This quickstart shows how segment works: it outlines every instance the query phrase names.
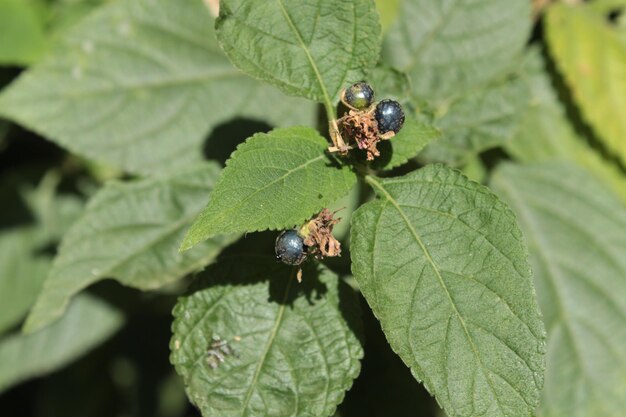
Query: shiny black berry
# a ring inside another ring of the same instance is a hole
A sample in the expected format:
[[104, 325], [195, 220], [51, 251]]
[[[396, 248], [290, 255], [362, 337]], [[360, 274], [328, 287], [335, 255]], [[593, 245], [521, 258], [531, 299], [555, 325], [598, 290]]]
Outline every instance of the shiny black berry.
[[376, 105], [375, 118], [378, 125], [379, 133], [384, 134], [393, 131], [394, 133], [398, 133], [404, 124], [405, 116], [400, 104], [396, 101], [386, 99], [388, 100], [383, 100]]
[[307, 255], [303, 239], [296, 230], [286, 230], [281, 233], [276, 240], [275, 247], [275, 251], [277, 259], [288, 265], [299, 265], [305, 260]]
[[358, 82], [346, 89], [343, 95], [343, 101], [347, 106], [358, 110], [362, 110], [366, 109], [371, 106], [374, 100], [374, 92], [371, 86], [364, 82]]

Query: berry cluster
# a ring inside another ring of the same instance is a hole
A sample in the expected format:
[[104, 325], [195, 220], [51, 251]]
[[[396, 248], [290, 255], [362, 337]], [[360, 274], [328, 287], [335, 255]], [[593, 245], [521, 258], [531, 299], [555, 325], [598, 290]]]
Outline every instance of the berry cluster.
[[[341, 101], [350, 111], [346, 114], [337, 121], [336, 138], [332, 138], [336, 145], [329, 150], [345, 153], [352, 148], [350, 143], [355, 142], [358, 148], [367, 151], [367, 160], [372, 160], [380, 154], [377, 148], [378, 141], [390, 139], [401, 130], [405, 120], [405, 116], [402, 107], [396, 100], [385, 99], [377, 103], [374, 102], [374, 92], [371, 86], [364, 82], [358, 82], [344, 90], [341, 95]], [[346, 144], [344, 137], [349, 140]]]

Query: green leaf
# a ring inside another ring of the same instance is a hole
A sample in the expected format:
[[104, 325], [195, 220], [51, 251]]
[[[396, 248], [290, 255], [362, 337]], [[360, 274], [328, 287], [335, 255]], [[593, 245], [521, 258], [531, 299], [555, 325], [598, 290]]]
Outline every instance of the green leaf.
[[626, 120], [621, 112], [626, 108], [626, 38], [622, 38], [603, 16], [599, 15], [585, 7], [574, 7], [556, 4], [547, 11], [547, 40], [558, 67], [562, 73], [583, 116], [598, 134], [610, 151], [626, 163]]
[[232, 67], [217, 45], [212, 27], [212, 19], [201, 1], [188, 1], [182, 8], [179, 0], [119, 0], [103, 7], [63, 34], [56, 48], [47, 59], [23, 75], [0, 95], [0, 115], [17, 122], [82, 156], [133, 172], [152, 173], [170, 169], [180, 169], [202, 158], [203, 141], [212, 128], [235, 117], [256, 119], [279, 125], [304, 124], [313, 123], [315, 106], [303, 100], [287, 97], [276, 90], [250, 79]]
[[324, 103], [327, 108], [334, 108], [332, 102], [338, 99], [341, 89], [350, 83], [363, 79], [368, 69], [374, 67], [378, 61], [381, 41], [381, 31], [374, 0], [319, 0], [315, 2], [304, 0], [221, 0], [220, 5], [220, 15], [216, 23], [217, 35], [224, 50], [233, 63], [244, 72], [278, 87], [287, 94], [301, 96]]
[[381, 21], [382, 31], [385, 33], [396, 19], [399, 12], [400, 4], [400, 0], [376, 0], [376, 7], [379, 12]]
[[24, 227], [0, 233], [0, 335], [23, 318], [35, 300], [50, 267], [51, 261], [47, 256], [37, 255], [37, 242], [41, 243], [40, 232], [32, 227]]
[[585, 416], [622, 417], [626, 408], [626, 349], [626, 280], [626, 207], [598, 181], [574, 165], [551, 162], [532, 166], [506, 165], [498, 169], [492, 177], [492, 185], [517, 213], [529, 246], [540, 304], [548, 331], [547, 362], [545, 385], [539, 413], [542, 417]]
[[524, 111], [527, 107], [528, 99], [528, 91], [527, 86], [519, 77], [506, 77], [502, 80], [491, 84], [482, 89], [474, 91], [452, 102], [449, 108], [440, 111], [435, 122], [436, 126], [443, 132], [443, 137], [427, 147], [420, 157], [423, 161], [435, 161], [446, 162], [457, 166], [468, 162], [472, 157], [485, 150], [502, 145], [516, 134], [519, 129]]
[[153, 289], [175, 280], [210, 263], [224, 246], [233, 241], [233, 236], [212, 239], [190, 252], [182, 254], [177, 251], [178, 245], [188, 227], [205, 203], [219, 172], [217, 164], [207, 164], [180, 173], [175, 176], [158, 178], [125, 183], [112, 182], [95, 195], [88, 204], [86, 212], [64, 237], [49, 275], [25, 325], [25, 331], [34, 331], [51, 323], [62, 315], [71, 297], [89, 285], [104, 278], [113, 278], [128, 286], [143, 289]]
[[526, 99], [525, 86], [513, 74], [516, 62], [521, 56], [531, 27], [530, 4], [527, 0], [487, 0], [478, 2], [467, 0], [441, 2], [426, 0], [403, 1], [398, 19], [384, 40], [383, 55], [388, 63], [407, 73], [411, 78], [414, 103], [431, 110], [435, 117], [435, 125], [442, 130], [442, 138], [427, 148], [421, 158], [425, 162], [440, 161], [460, 166], [479, 152], [501, 144], [515, 133]]
[[57, 189], [59, 177], [51, 172], [45, 174], [37, 187], [33, 187], [27, 180], [30, 176], [27, 168], [4, 173], [4, 182], [0, 186], [0, 199], [3, 203], [0, 209], [0, 217], [5, 225], [0, 224], [0, 334], [21, 321], [33, 304], [49, 271], [52, 261], [46, 250], [56, 244], [69, 225], [82, 212], [82, 202], [77, 196], [58, 193]]
[[526, 0], [486, 0], [478, 2], [469, 0], [446, 1], [413, 0], [402, 2], [399, 18], [385, 38], [384, 51], [385, 61], [410, 75], [415, 96], [438, 104], [451, 98], [460, 95], [473, 88], [479, 87], [505, 72], [509, 72], [510, 65], [521, 53], [529, 35], [531, 23], [530, 12], [530, 2]]
[[[192, 293], [180, 299], [174, 310], [173, 338], [170, 345], [172, 352], [170, 359], [185, 382], [189, 398], [201, 411], [203, 416], [237, 416], [250, 415], [270, 417], [299, 416], [331, 416], [358, 374], [363, 353], [359, 338], [361, 330], [359, 303], [352, 289], [323, 267], [305, 267], [302, 285], [295, 281], [295, 268], [289, 268], [270, 259], [251, 256], [240, 256], [220, 262], [206, 271], [203, 278], [196, 281]], [[210, 367], [211, 356], [207, 353], [215, 338], [227, 343], [232, 350], [216, 368]]]
[[26, 379], [46, 374], [64, 366], [95, 347], [112, 335], [121, 326], [123, 319], [121, 314], [110, 306], [94, 298], [82, 294], [73, 302], [64, 318], [50, 327], [38, 333], [27, 335], [15, 334], [0, 340], [0, 392]]
[[48, 243], [57, 243], [80, 215], [82, 215], [84, 208], [84, 203], [83, 199], [76, 195], [59, 193], [58, 188], [62, 179], [60, 173], [55, 170], [46, 173], [40, 181], [36, 188], [20, 184], [20, 190], [21, 198], [28, 207], [28, 209], [36, 221], [42, 236], [46, 238]]
[[186, 250], [208, 238], [220, 234], [284, 229], [300, 225], [324, 207], [347, 194], [356, 183], [356, 176], [347, 166], [336, 163], [325, 154], [328, 143], [313, 128], [295, 127], [275, 130], [266, 134], [255, 135], [239, 146], [228, 161], [206, 207], [191, 226], [181, 246], [181, 250]]
[[46, 46], [46, 42], [44, 34], [43, 22], [39, 17], [34, 3], [26, 0], [0, 0], [0, 65], [16, 65], [25, 66], [33, 63], [38, 60], [45, 50]]
[[366, 178], [380, 198], [362, 206], [353, 216], [351, 242], [352, 270], [362, 292], [381, 324], [391, 346], [450, 416], [531, 416], [538, 401], [543, 382], [545, 333], [537, 305], [525, 246], [513, 213], [488, 189], [441, 165], [431, 165], [405, 176], [387, 179]]
[[410, 80], [406, 74], [398, 70], [383, 64], [380, 64], [367, 73], [366, 82], [371, 85], [375, 93], [375, 100], [379, 101], [383, 99], [395, 99], [402, 103], [409, 100], [411, 96], [411, 87]]
[[564, 107], [559, 101], [555, 90], [548, 75], [545, 70], [545, 64], [538, 50], [533, 50], [526, 59], [527, 80], [529, 84], [531, 93], [531, 101], [530, 106], [521, 123], [524, 129], [520, 129], [513, 139], [506, 143], [506, 149], [516, 160], [527, 163], [545, 161], [570, 161], [579, 164], [606, 184], [626, 202], [626, 178], [617, 167], [605, 160], [586, 143], [585, 138], [578, 134], [567, 118]]
[[441, 132], [434, 127], [424, 122], [417, 120], [412, 114], [407, 114], [404, 126], [400, 132], [390, 140], [383, 142], [379, 145], [381, 156], [375, 161], [374, 166], [378, 168], [390, 169], [401, 165], [415, 157], [430, 143], [441, 136]]
[[118, 1], [116, 0], [56, 0], [48, 3], [48, 31], [54, 35], [70, 28], [94, 10], [107, 2]]

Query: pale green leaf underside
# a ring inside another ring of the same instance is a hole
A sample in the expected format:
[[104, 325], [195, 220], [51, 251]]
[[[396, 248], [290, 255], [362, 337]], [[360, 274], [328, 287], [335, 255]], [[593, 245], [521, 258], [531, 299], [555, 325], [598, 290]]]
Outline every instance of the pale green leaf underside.
[[451, 103], [442, 115], [438, 115], [435, 125], [444, 133], [441, 140], [435, 141], [427, 147], [420, 157], [426, 161], [433, 161], [446, 162], [457, 166], [465, 163], [472, 157], [488, 149], [502, 145], [508, 140], [512, 138], [519, 129], [521, 120], [528, 101], [528, 90], [526, 84], [518, 77], [507, 77], [499, 81], [495, 81], [481, 89], [473, 91]]
[[366, 71], [378, 62], [381, 39], [381, 31], [374, 0], [222, 0], [219, 17], [216, 24], [218, 38], [225, 52], [236, 66], [250, 75], [275, 85], [287, 94], [301, 96], [324, 103], [331, 108], [332, 102], [338, 98], [340, 90], [350, 83], [363, 79]]
[[617, 167], [605, 160], [586, 143], [585, 139], [578, 134], [566, 116], [564, 107], [558, 100], [554, 87], [545, 69], [545, 64], [538, 50], [533, 50], [526, 58], [525, 68], [527, 75], [526, 79], [530, 86], [531, 97], [530, 105], [521, 122], [522, 129], [505, 145], [507, 152], [517, 160], [525, 163], [532, 162], [561, 160], [574, 162], [585, 168], [599, 179], [603, 181], [626, 202], [626, 178]]
[[626, 163], [626, 118], [622, 116], [626, 105], [626, 38], [622, 36], [601, 16], [584, 7], [574, 7], [558, 5], [550, 8], [547, 14], [547, 40], [558, 67], [563, 74], [584, 117], [599, 135], [609, 150]]
[[121, 326], [123, 318], [119, 312], [103, 302], [89, 296], [80, 295], [72, 304], [63, 318], [52, 326], [36, 333], [27, 335], [15, 334], [0, 340], [0, 392], [11, 386], [27, 379], [48, 373], [60, 368], [84, 354], [105, 340]]
[[183, 167], [202, 158], [202, 143], [209, 131], [218, 124], [237, 116], [261, 120], [278, 125], [313, 123], [314, 109], [312, 103], [289, 97], [242, 74], [233, 67], [218, 47], [213, 28], [213, 21], [201, 1], [188, 1], [182, 6], [178, 0], [119, 0], [103, 7], [63, 35], [58, 45], [48, 58], [22, 76], [0, 96], [0, 114], [35, 131], [80, 155], [134, 172], [148, 173]]
[[626, 296], [626, 207], [601, 183], [576, 166], [552, 163], [527, 166], [507, 165], [497, 170], [492, 179], [492, 185], [517, 213], [529, 246], [540, 304], [548, 330], [547, 365], [544, 390], [539, 413], [542, 417], [587, 417], [591, 416], [622, 417], [626, 407]]
[[266, 134], [255, 135], [239, 146], [228, 161], [206, 207], [191, 226], [180, 249], [185, 250], [208, 238], [219, 234], [283, 229], [298, 226], [324, 207], [347, 194], [356, 183], [356, 175], [346, 166], [334, 161], [324, 153], [329, 143], [313, 129], [304, 127], [294, 127], [275, 130]]
[[[174, 317], [171, 361], [185, 381], [188, 395], [205, 417], [263, 416], [268, 417], [306, 416], [311, 417], [331, 416], [358, 374], [363, 353], [357, 332], [361, 331], [358, 300], [352, 290], [327, 269], [310, 265], [305, 268], [303, 283], [297, 284], [294, 269], [262, 257], [238, 257], [225, 259], [207, 270], [194, 286], [194, 292], [180, 299], [174, 310]], [[209, 365], [207, 351], [214, 336], [227, 341], [234, 352], [214, 369]]]
[[205, 204], [219, 173], [218, 164], [206, 164], [182, 172], [174, 176], [124, 183], [114, 182], [106, 186], [89, 201], [86, 212], [64, 237], [54, 264], [25, 326], [26, 331], [36, 330], [52, 322], [62, 315], [71, 297], [89, 285], [104, 278], [113, 278], [128, 286], [143, 289], [157, 288], [207, 264], [218, 254], [224, 246], [233, 241], [233, 235], [211, 239], [192, 251], [179, 254], [178, 246], [186, 230]]
[[447, 0], [443, 1], [421, 0], [407, 0], [402, 2], [399, 17], [385, 38], [384, 53], [386, 62], [408, 73], [412, 79], [413, 89], [415, 96], [435, 103], [463, 93], [469, 89], [482, 85], [507, 69], [516, 56], [520, 54], [526, 42], [530, 28], [530, 2], [526, 0], [486, 0], [482, 1], [466, 0]]
[[351, 242], [352, 270], [362, 292], [381, 324], [391, 346], [424, 384], [450, 416], [532, 416], [543, 382], [545, 332], [538, 311], [526, 249], [513, 213], [486, 188], [441, 165], [430, 165], [406, 176], [389, 179], [366, 178], [380, 197], [362, 206], [353, 216]]
[[0, 334], [18, 322], [27, 312], [35, 300], [52, 262], [48, 256], [40, 255], [35, 253], [42, 248], [37, 245], [43, 243], [39, 237], [41, 233], [33, 227], [26, 227], [0, 233]]

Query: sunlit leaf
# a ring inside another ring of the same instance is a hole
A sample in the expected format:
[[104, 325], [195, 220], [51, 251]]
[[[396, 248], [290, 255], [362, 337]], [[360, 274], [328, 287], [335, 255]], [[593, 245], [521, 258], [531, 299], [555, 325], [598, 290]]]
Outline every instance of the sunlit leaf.
[[277, 86], [285, 93], [309, 98], [323, 103], [332, 109], [332, 103], [338, 99], [340, 91], [348, 84], [363, 79], [367, 70], [378, 62], [381, 41], [380, 28], [374, 0], [318, 0], [314, 2], [307, 0], [221, 0], [220, 5], [220, 15], [216, 24], [218, 38], [227, 55], [236, 66], [252, 76]]
[[346, 195], [356, 183], [356, 176], [348, 166], [342, 165], [324, 153], [329, 143], [312, 128], [296, 127], [275, 130], [266, 134], [258, 134], [250, 138], [233, 153], [217, 183], [207, 206], [193, 223], [180, 248], [185, 250], [210, 237], [221, 234], [283, 229], [298, 226], [329, 204]]
[[551, 53], [555, 58], [558, 68], [562, 73], [583, 116], [592, 126], [608, 149], [626, 164], [626, 118], [622, 116], [626, 110], [626, 38], [621, 37], [605, 18], [583, 6], [574, 7], [558, 4], [549, 9], [547, 15], [547, 38]]
[[379, 197], [364, 205], [353, 215], [351, 242], [352, 270], [361, 290], [379, 321], [392, 348], [411, 369], [414, 376], [423, 383], [450, 416], [531, 416], [537, 404], [543, 383], [545, 333], [537, 305], [526, 248], [513, 213], [488, 189], [441, 165], [430, 165], [405, 176], [386, 179], [366, 178]]
[[531, 97], [530, 106], [521, 122], [521, 126], [514, 138], [506, 143], [506, 151], [519, 161], [528, 163], [532, 162], [565, 160], [575, 162], [588, 170], [604, 182], [626, 202], [626, 178], [614, 164], [606, 160], [586, 143], [585, 138], [578, 133], [567, 117], [563, 106], [559, 101], [550, 79], [544, 68], [544, 62], [536, 49], [527, 57], [525, 66], [527, 74], [526, 81], [530, 84]]

